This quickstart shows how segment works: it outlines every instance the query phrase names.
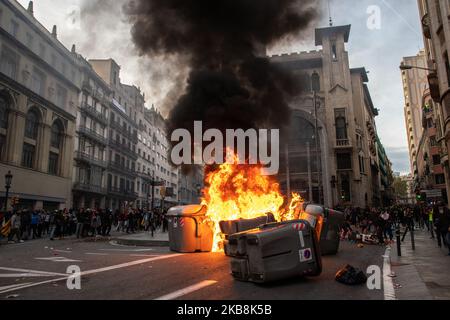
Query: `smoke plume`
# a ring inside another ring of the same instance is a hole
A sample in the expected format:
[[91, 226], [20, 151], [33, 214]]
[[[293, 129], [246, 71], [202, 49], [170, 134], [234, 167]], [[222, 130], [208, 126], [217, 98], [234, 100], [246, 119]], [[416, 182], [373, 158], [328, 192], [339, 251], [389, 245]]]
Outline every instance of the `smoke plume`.
[[290, 114], [289, 101], [300, 91], [298, 79], [287, 70], [283, 70], [269, 61], [265, 55], [265, 48], [288, 37], [299, 36], [317, 16], [316, 1], [312, 0], [129, 0], [124, 9], [132, 24], [132, 38], [140, 53], [145, 56], [176, 56], [189, 65], [190, 72], [185, 91], [173, 107], [169, 116], [169, 131], [180, 128], [192, 130], [194, 120], [202, 120], [204, 128], [235, 129], [239, 128], [246, 129], [251, 128], [282, 129], [289, 124]]

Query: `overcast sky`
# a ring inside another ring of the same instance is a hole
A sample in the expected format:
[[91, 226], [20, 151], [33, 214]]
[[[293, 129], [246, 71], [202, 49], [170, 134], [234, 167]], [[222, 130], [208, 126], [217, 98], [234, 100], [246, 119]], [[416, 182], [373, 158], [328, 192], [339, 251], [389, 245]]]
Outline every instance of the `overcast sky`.
[[[394, 166], [394, 171], [409, 173], [410, 169], [408, 157], [407, 140], [403, 112], [404, 100], [402, 90], [401, 76], [398, 67], [403, 57], [416, 55], [423, 46], [417, 2], [413, 0], [330, 0], [331, 13], [335, 25], [351, 24], [352, 28], [348, 47], [351, 67], [365, 67], [369, 72], [369, 86], [375, 106], [380, 109], [380, 115], [377, 119], [377, 126], [380, 137]], [[133, 47], [127, 22], [121, 14], [121, 5], [125, 0], [34, 0], [35, 17], [50, 30], [53, 24], [58, 24], [58, 37], [69, 49], [74, 42], [77, 46], [77, 51], [87, 58], [114, 58], [122, 68], [122, 82], [139, 85], [146, 94], [147, 104], [161, 107], [168, 94], [167, 89], [177, 79], [183, 76], [183, 70], [172, 70], [167, 63], [167, 57], [150, 60], [138, 56]], [[270, 53], [285, 53], [315, 49], [312, 40], [281, 45], [271, 49]], [[380, 13], [380, 29], [371, 29], [366, 25], [370, 15], [368, 11], [370, 6], [376, 6]], [[178, 96], [180, 89], [179, 85], [169, 92], [169, 96]], [[316, 25], [326, 26], [329, 18], [325, 17]], [[323, 11], [328, 15], [327, 1], [323, 0]], [[18, 0], [22, 5], [27, 6], [29, 0]]]

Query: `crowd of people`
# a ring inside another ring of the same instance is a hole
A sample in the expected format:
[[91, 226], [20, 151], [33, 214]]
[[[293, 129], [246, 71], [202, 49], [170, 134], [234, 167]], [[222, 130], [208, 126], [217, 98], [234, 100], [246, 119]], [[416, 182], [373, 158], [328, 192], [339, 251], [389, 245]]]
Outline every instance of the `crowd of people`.
[[74, 236], [80, 238], [101, 236], [106, 237], [110, 236], [112, 230], [125, 233], [133, 233], [143, 231], [151, 232], [152, 236], [159, 228], [163, 232], [168, 232], [168, 223], [166, 217], [166, 211], [160, 209], [150, 210], [130, 209], [119, 211], [96, 209], [80, 209], [78, 210], [73, 209], [69, 210], [57, 210], [53, 211], [37, 210], [16, 210], [0, 215], [0, 226], [1, 228], [0, 237], [7, 237], [9, 243], [23, 242], [29, 240], [42, 238], [57, 239], [64, 239], [65, 237]]
[[439, 247], [445, 246], [449, 251], [450, 256], [450, 211], [446, 206], [440, 205], [423, 205], [397, 205], [386, 208], [368, 208], [364, 209], [358, 208], [336, 208], [345, 213], [345, 222], [342, 227], [341, 236], [342, 239], [351, 239], [355, 232], [362, 234], [375, 234], [379, 244], [386, 244], [394, 242], [394, 234], [402, 225], [404, 231], [407, 227], [410, 230], [428, 230], [431, 239], [436, 239]]

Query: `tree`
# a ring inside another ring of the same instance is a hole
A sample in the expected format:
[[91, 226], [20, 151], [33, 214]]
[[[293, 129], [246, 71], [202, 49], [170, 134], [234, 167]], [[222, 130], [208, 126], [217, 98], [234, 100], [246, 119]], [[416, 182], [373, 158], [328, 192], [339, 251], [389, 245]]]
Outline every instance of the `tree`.
[[407, 193], [407, 182], [399, 177], [396, 177], [394, 180], [393, 185], [395, 196], [397, 199], [406, 198], [408, 194]]

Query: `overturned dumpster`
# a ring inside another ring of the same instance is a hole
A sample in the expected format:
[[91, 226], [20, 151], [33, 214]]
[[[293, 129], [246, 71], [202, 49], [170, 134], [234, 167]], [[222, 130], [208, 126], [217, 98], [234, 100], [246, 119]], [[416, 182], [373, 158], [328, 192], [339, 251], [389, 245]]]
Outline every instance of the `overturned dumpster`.
[[300, 214], [300, 218], [308, 221], [315, 230], [320, 241], [321, 255], [334, 255], [338, 253], [340, 242], [340, 228], [344, 222], [344, 214], [340, 212], [317, 205], [310, 205], [312, 204], [306, 206], [305, 210]]
[[302, 220], [296, 220], [287, 222], [267, 224], [256, 229], [234, 234], [229, 236], [228, 245], [228, 254], [231, 258], [231, 271], [234, 278], [241, 281], [248, 281], [258, 283], [264, 283], [293, 277], [306, 276], [317, 276], [321, 274], [322, 270], [322, 264], [319, 244], [315, 230], [311, 226], [308, 221]]
[[213, 242], [213, 230], [206, 216], [206, 207], [201, 205], [190, 205], [186, 206], [180, 206], [171, 208], [168, 212], [167, 216], [169, 227], [169, 241], [171, 250], [182, 253], [209, 252], [212, 250]]

